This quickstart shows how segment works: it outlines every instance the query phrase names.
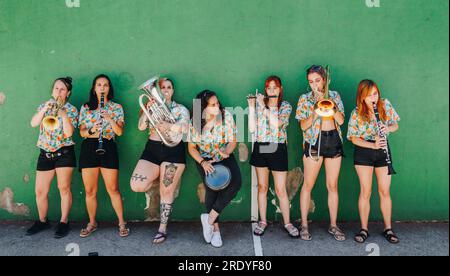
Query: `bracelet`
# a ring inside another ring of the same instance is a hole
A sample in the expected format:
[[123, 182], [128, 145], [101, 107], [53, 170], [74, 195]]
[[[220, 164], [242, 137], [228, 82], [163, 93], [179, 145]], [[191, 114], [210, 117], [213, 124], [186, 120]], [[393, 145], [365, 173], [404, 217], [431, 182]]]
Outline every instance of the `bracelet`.
[[207, 161], [204, 159], [200, 162], [201, 167], [202, 165], [203, 167], [203, 163]]

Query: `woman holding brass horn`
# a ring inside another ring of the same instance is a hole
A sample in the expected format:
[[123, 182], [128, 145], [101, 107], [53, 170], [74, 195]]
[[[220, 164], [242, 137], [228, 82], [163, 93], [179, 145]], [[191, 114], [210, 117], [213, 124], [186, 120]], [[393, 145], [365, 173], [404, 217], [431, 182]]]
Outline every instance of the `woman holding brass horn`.
[[248, 101], [249, 105], [249, 124], [250, 132], [255, 134], [255, 143], [250, 162], [250, 164], [256, 168], [256, 173], [258, 181], [258, 206], [261, 219], [254, 231], [254, 235], [261, 236], [265, 233], [267, 225], [266, 213], [267, 209], [267, 194], [269, 186], [269, 175], [272, 171], [276, 193], [280, 203], [280, 207], [283, 217], [283, 222], [284, 228], [291, 237], [297, 238], [299, 235], [299, 230], [290, 222], [290, 203], [286, 188], [288, 165], [287, 136], [287, 129], [292, 107], [287, 101], [283, 101], [283, 90], [281, 79], [276, 76], [269, 76], [265, 82], [265, 95], [259, 94], [249, 97]]
[[99, 176], [101, 174], [103, 178], [106, 188], [119, 221], [119, 236], [124, 237], [129, 236], [129, 230], [126, 225], [123, 215], [123, 204], [119, 188], [119, 159], [116, 144], [114, 140], [116, 136], [120, 136], [123, 134], [124, 122], [124, 114], [122, 106], [112, 101], [114, 97], [114, 89], [108, 76], [104, 75], [98, 75], [93, 81], [89, 96], [89, 101], [80, 110], [79, 126], [80, 130], [80, 135], [84, 138], [81, 149], [80, 158], [80, 168], [85, 189], [86, 195], [86, 204], [89, 217], [89, 222], [86, 228], [81, 230], [80, 236], [84, 238], [90, 236], [97, 228], [96, 216], [97, 208], [97, 196]]
[[[139, 88], [150, 94], [149, 100], [145, 106], [146, 110], [141, 112], [138, 127], [141, 132], [149, 129], [149, 138], [141, 157], [133, 173], [130, 181], [131, 189], [135, 192], [147, 192], [152, 186], [153, 182], [159, 178], [160, 204], [160, 225], [157, 233], [152, 243], [158, 244], [163, 243], [167, 237], [167, 227], [173, 208], [173, 204], [175, 197], [175, 193], [180, 183], [181, 178], [186, 166], [186, 149], [183, 141], [169, 142], [170, 137], [180, 135], [180, 138], [189, 131], [189, 112], [187, 108], [173, 100], [174, 88], [173, 81], [166, 78], [154, 78]], [[170, 113], [168, 119], [156, 122], [158, 118], [155, 113], [161, 112], [164, 107], [159, 105], [165, 105], [168, 109]], [[164, 134], [174, 134], [168, 136], [167, 141]], [[156, 98], [152, 96], [155, 92]]]
[[74, 142], [72, 138], [74, 131], [77, 127], [78, 113], [77, 109], [68, 102], [72, 88], [72, 80], [69, 76], [54, 81], [51, 100], [40, 105], [36, 113], [31, 120], [31, 127], [40, 127], [39, 139], [37, 145], [40, 149], [40, 153], [37, 164], [35, 192], [39, 218], [32, 227], [27, 230], [27, 235], [33, 235], [50, 228], [50, 224], [47, 219], [48, 207], [48, 196], [52, 180], [56, 175], [61, 198], [61, 219], [56, 228], [55, 238], [61, 238], [66, 236], [70, 230], [68, 219], [72, 203], [71, 182], [73, 171], [76, 166], [76, 160], [74, 148]]
[[346, 238], [344, 232], [337, 226], [338, 208], [339, 201], [338, 190], [338, 180], [343, 154], [343, 144], [342, 135], [340, 127], [344, 122], [344, 107], [339, 93], [328, 89], [330, 78], [329, 67], [325, 68], [317, 65], [313, 65], [307, 71], [307, 80], [312, 91], [300, 97], [296, 114], [296, 119], [300, 121], [300, 126], [303, 132], [304, 146], [303, 144], [304, 181], [300, 196], [301, 216], [302, 228], [301, 226], [300, 236], [302, 240], [311, 240], [312, 238], [308, 228], [308, 214], [311, 201], [311, 194], [323, 162], [325, 164], [326, 178], [326, 184], [328, 192], [328, 204], [330, 216], [330, 225], [328, 232], [338, 241], [344, 241]]
[[359, 83], [357, 94], [357, 106], [352, 112], [348, 126], [348, 131], [347, 138], [355, 145], [354, 160], [355, 168], [359, 178], [361, 189], [359, 200], [359, 210], [362, 227], [360, 231], [355, 237], [355, 241], [359, 243], [364, 243], [369, 236], [368, 224], [370, 209], [370, 200], [372, 188], [372, 180], [374, 171], [377, 179], [380, 200], [380, 204], [385, 226], [385, 230], [383, 234], [387, 241], [395, 244], [400, 241], [392, 229], [392, 202], [390, 194], [391, 174], [395, 174], [392, 165], [389, 146], [387, 139], [388, 134], [397, 131], [400, 118], [390, 102], [386, 99], [382, 99], [380, 91], [376, 83], [371, 80], [364, 80]]
[[[242, 182], [241, 173], [233, 152], [237, 144], [236, 137], [237, 129], [232, 114], [224, 109], [220, 103], [215, 92], [209, 90], [205, 90], [197, 95], [196, 100], [199, 104], [198, 114], [194, 109], [194, 115], [199, 114], [201, 116], [193, 116], [190, 127], [188, 150], [190, 154], [197, 164], [198, 171], [204, 182], [206, 191], [205, 200], [205, 205], [207, 213], [201, 215], [201, 221], [203, 228], [203, 234], [205, 241], [215, 247], [222, 247], [222, 241], [218, 221], [221, 213], [225, 209], [240, 190]], [[194, 108], [198, 106], [195, 103]]]

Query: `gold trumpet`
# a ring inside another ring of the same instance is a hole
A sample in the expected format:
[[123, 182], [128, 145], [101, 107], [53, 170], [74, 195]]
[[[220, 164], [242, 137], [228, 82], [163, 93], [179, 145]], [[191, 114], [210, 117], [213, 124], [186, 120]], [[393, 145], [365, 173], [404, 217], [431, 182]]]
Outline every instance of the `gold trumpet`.
[[43, 126], [46, 130], [53, 131], [59, 128], [60, 126], [59, 120], [58, 117], [59, 110], [64, 106], [65, 102], [59, 96], [56, 100], [52, 99], [52, 107], [50, 111], [50, 115], [45, 116], [42, 122]]
[[317, 115], [326, 119], [327, 118], [333, 117], [336, 111], [336, 107], [334, 103], [334, 102], [329, 99], [329, 85], [331, 82], [331, 76], [330, 67], [327, 65], [325, 68], [326, 72], [324, 92], [324, 98], [316, 103], [314, 107], [314, 110]]

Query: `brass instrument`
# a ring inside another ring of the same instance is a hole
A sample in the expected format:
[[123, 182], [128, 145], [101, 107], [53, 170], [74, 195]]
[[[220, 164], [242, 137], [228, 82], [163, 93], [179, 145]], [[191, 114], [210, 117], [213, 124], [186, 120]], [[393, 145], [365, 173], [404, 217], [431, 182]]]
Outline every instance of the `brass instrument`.
[[49, 131], [53, 131], [59, 128], [60, 124], [58, 116], [59, 111], [65, 104], [64, 100], [62, 100], [59, 96], [56, 100], [52, 99], [51, 98], [52, 103], [52, 107], [50, 110], [50, 115], [44, 117], [42, 123], [43, 127], [47, 130]]
[[[174, 147], [178, 145], [181, 141], [183, 137], [183, 133], [179, 133], [169, 130], [162, 132], [157, 127], [160, 123], [165, 122], [171, 124], [175, 124], [176, 120], [166, 104], [166, 100], [162, 95], [160, 91], [159, 82], [159, 76], [156, 76], [143, 83], [138, 89], [146, 93], [140, 95], [139, 99], [139, 103], [141, 108], [145, 114], [148, 120], [151, 125], [155, 130], [160, 137], [162, 141], [166, 146], [170, 147]], [[155, 102], [148, 110], [143, 102], [144, 97]]]
[[[316, 103], [314, 107], [314, 110], [317, 115], [324, 118], [328, 118], [333, 117], [336, 111], [336, 107], [333, 101], [329, 100], [329, 85], [331, 82], [331, 76], [330, 67], [326, 65], [325, 71], [326, 69], [326, 75], [324, 91], [324, 98]], [[316, 92], [318, 91], [313, 91]]]

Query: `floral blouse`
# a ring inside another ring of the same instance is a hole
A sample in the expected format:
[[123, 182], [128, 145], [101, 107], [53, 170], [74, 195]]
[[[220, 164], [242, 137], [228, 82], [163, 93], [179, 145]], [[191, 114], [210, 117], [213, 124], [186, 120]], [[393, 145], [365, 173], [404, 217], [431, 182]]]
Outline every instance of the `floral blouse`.
[[[172, 114], [175, 119], [176, 123], [184, 129], [188, 129], [189, 128], [190, 118], [189, 110], [184, 106], [175, 102], [176, 101], [172, 101], [168, 106], [168, 107]], [[150, 133], [155, 129], [150, 125], [149, 124]]]
[[256, 112], [256, 141], [259, 142], [264, 143], [268, 142], [273, 143], [287, 143], [287, 128], [289, 124], [289, 118], [292, 111], [292, 107], [287, 101], [283, 101], [280, 107], [280, 109], [276, 108], [269, 108], [271, 115], [277, 118], [281, 121], [281, 125], [270, 126], [269, 119], [265, 116], [263, 114], [265, 107], [261, 106], [257, 103]]
[[[299, 100], [298, 105], [296, 112], [296, 119], [299, 121], [307, 119], [313, 114], [314, 110], [314, 106], [316, 102], [312, 92], [301, 95]], [[307, 142], [312, 145], [315, 145], [318, 139], [320, 131], [320, 127], [322, 118], [318, 117], [317, 119], [310, 128], [303, 132], [303, 144]], [[337, 106], [338, 111], [344, 114], [344, 106], [340, 96], [338, 92], [334, 91], [329, 91], [329, 98], [334, 101]], [[341, 140], [343, 142], [342, 132], [339, 125], [335, 124]]]
[[[378, 134], [378, 125], [374, 117], [371, 118], [370, 122], [363, 120], [358, 114], [357, 107], [352, 111], [348, 126], [347, 139], [351, 140], [353, 138], [360, 138], [366, 141], [375, 141], [375, 138]], [[385, 123], [388, 127], [389, 126], [396, 124], [400, 121], [400, 117], [395, 110], [389, 100], [385, 99], [383, 101], [385, 105], [387, 120]]]
[[197, 146], [203, 158], [208, 158], [212, 159], [216, 161], [221, 161], [224, 159], [220, 153], [220, 149], [225, 149], [228, 144], [236, 133], [237, 133], [237, 129], [232, 115], [229, 111], [225, 111], [225, 116], [224, 123], [219, 125], [215, 124], [211, 131], [205, 132], [200, 135], [196, 130], [191, 119], [189, 137], [189, 142]]
[[[63, 121], [61, 117], [58, 117], [59, 123], [59, 128], [53, 131], [45, 129], [41, 122], [40, 128], [39, 139], [38, 137], [37, 147], [47, 152], [55, 152], [60, 149], [67, 146], [71, 146], [75, 144], [72, 137], [68, 137], [64, 134], [63, 125]], [[77, 128], [78, 114], [78, 109], [69, 103], [64, 104], [64, 108], [74, 128]], [[45, 106], [45, 102], [38, 107], [37, 112], [40, 112]], [[47, 111], [44, 116], [49, 116], [51, 111]]]
[[[80, 110], [79, 123], [80, 126], [83, 125], [88, 129], [92, 128], [96, 122], [100, 120], [100, 114], [99, 109], [93, 110], [89, 110], [89, 106], [82, 106]], [[105, 109], [111, 117], [116, 123], [120, 122], [124, 123], [124, 112], [122, 107], [120, 104], [110, 101], [105, 104]], [[115, 138], [115, 134], [112, 127], [110, 123], [104, 120], [103, 131], [103, 138], [110, 140]]]

